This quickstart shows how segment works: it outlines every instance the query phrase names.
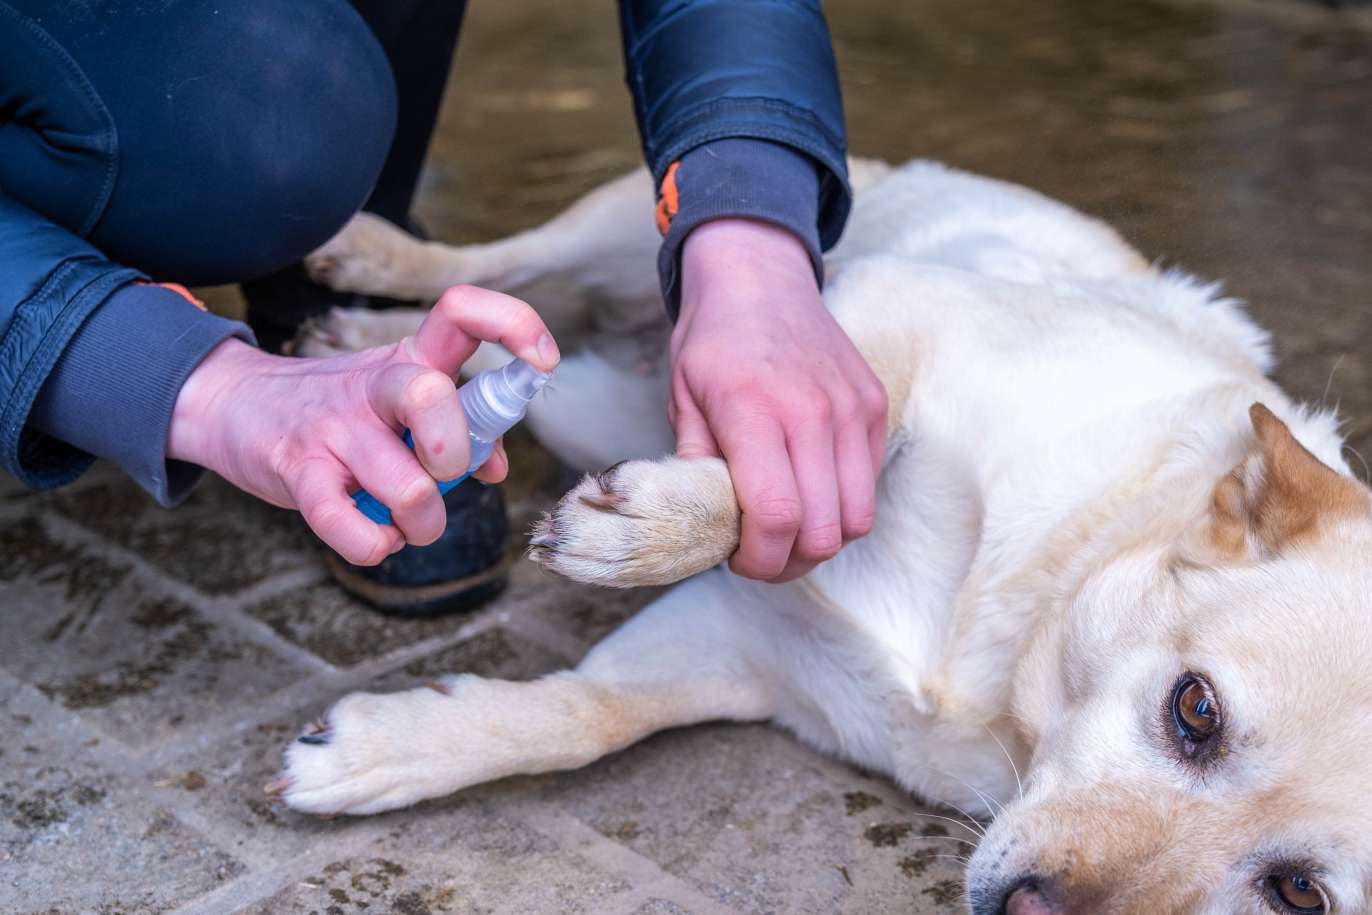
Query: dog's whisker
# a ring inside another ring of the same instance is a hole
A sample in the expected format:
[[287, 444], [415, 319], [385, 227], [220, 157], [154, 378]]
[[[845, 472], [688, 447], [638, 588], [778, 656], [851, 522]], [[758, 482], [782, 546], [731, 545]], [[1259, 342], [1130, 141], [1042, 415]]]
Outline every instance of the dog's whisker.
[[[995, 815], [999, 815], [996, 808], [999, 808], [999, 812], [1004, 812], [1005, 805], [997, 799], [983, 792], [968, 782], [943, 770], [932, 767], [927, 767], [931, 771], [958, 782], [976, 794], [983, 804]], [[971, 819], [975, 819], [967, 811], [948, 802], [944, 803]]]
[[919, 839], [924, 840], [935, 841], [937, 840], [955, 842], [975, 848], [977, 843], [967, 839], [955, 836], [939, 835], [921, 835]]
[[985, 836], [985, 829], [981, 826], [979, 821], [969, 813], [961, 808], [954, 805], [943, 802], [944, 806], [948, 806], [961, 814], [968, 822], [974, 826], [974, 831], [980, 836]]
[[1321, 396], [1320, 401], [1322, 406], [1327, 405], [1327, 401], [1335, 375], [1344, 359], [1347, 354], [1340, 354], [1334, 362], [1328, 377], [1325, 388]]
[[[992, 738], [1005, 756], [1011, 767], [1016, 781], [1018, 795], [1018, 799], [1023, 800], [1024, 794], [1022, 781], [1016, 764], [1003, 743], [995, 734], [988, 724], [982, 721], [982, 726]], [[1005, 807], [1002, 804], [1002, 813]]]
[[1372, 470], [1367, 461], [1356, 448], [1349, 444], [1345, 443], [1343, 447], [1357, 457], [1363, 468], [1364, 472], [1363, 476], [1364, 480], [1372, 481]]
[[965, 865], [970, 863], [970, 857], [961, 855], [956, 855], [940, 854], [927, 856], [926, 860], [949, 859], [956, 860]]
[[919, 812], [914, 813], [914, 815], [920, 817], [935, 819], [952, 823], [970, 832], [979, 839], [985, 836], [985, 832], [956, 818], [941, 815]]
[[[924, 766], [928, 771], [956, 781], [973, 792], [980, 798], [982, 803], [996, 816], [996, 808], [992, 802], [1003, 812], [1005, 806], [994, 798], [990, 798], [974, 786], [958, 777], [938, 768], [931, 766]], [[969, 820], [974, 822], [978, 822], [976, 817], [972, 816], [968, 811], [947, 800], [940, 800], [939, 803], [952, 809], [961, 814]]]

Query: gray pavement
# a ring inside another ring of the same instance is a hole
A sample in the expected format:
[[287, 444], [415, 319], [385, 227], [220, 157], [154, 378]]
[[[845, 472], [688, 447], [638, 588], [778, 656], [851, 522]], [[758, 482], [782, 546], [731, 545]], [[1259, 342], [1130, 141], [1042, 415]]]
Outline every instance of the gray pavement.
[[[508, 913], [958, 912], [961, 902], [959, 830], [883, 781], [818, 755], [770, 727], [716, 725], [665, 733], [579, 772], [507, 780], [379, 818], [318, 820], [271, 805], [261, 790], [297, 728], [345, 691], [410, 686], [452, 670], [524, 678], [568, 665], [654, 592], [604, 592], [553, 579], [520, 562], [508, 593], [476, 615], [423, 624], [373, 616], [328, 582], [315, 547], [297, 520], [210, 479], [181, 508], [165, 512], [106, 466], [59, 493], [34, 494], [0, 481], [0, 912]], [[828, 8], [846, 88], [853, 151], [898, 160], [917, 154], [1029, 184], [1110, 220], [1149, 255], [1226, 282], [1276, 334], [1281, 380], [1300, 398], [1340, 403], [1353, 447], [1372, 453], [1372, 156], [1372, 23], [1291, 0], [1134, 2], [947, 0], [841, 0]], [[536, 0], [517, 4], [473, 4], [419, 209], [434, 236], [459, 241], [486, 239], [538, 222], [588, 188], [636, 164], [638, 156], [610, 3]], [[568, 476], [526, 437], [515, 436], [509, 497], [518, 530], [566, 486]], [[209, 291], [224, 311], [238, 307], [232, 290]]]

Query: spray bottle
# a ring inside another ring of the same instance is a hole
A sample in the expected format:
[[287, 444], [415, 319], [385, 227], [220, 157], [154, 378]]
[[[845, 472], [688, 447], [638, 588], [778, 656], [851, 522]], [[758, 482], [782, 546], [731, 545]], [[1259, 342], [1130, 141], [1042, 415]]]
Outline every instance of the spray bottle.
[[[471, 450], [468, 472], [451, 481], [435, 481], [440, 494], [447, 493], [484, 464], [493, 452], [496, 440], [522, 419], [532, 398], [552, 377], [551, 373], [540, 371], [522, 360], [514, 359], [503, 367], [479, 373], [459, 388], [458, 393], [466, 417]], [[391, 524], [391, 511], [364, 489], [352, 495], [358, 509], [371, 520], [379, 524]], [[404, 437], [405, 444], [413, 450], [414, 445], [410, 430], [405, 430]]]

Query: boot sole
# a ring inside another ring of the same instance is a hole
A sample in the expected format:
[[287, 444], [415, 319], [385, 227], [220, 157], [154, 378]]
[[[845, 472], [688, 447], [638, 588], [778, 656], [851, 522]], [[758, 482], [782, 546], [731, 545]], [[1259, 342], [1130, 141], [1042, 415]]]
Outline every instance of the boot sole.
[[508, 555], [491, 568], [462, 578], [422, 585], [386, 585], [361, 576], [334, 554], [325, 557], [327, 567], [333, 579], [347, 592], [363, 601], [383, 615], [404, 618], [427, 618], [451, 615], [472, 610], [501, 593], [507, 585], [512, 559]]

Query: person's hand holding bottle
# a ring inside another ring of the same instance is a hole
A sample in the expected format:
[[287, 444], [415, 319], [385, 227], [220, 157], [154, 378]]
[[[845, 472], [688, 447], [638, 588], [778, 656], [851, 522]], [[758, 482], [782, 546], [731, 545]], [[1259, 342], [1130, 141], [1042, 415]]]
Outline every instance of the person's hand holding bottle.
[[[397, 343], [334, 357], [308, 359], [273, 356], [232, 338], [217, 346], [197, 367], [179, 393], [168, 434], [168, 456], [206, 466], [240, 488], [278, 506], [298, 509], [316, 534], [351, 564], [374, 565], [407, 544], [430, 544], [443, 532], [446, 515], [435, 481], [457, 478], [467, 471], [470, 453], [466, 423], [453, 378], [482, 340], [496, 342], [539, 369], [551, 372], [561, 357], [545, 323], [529, 305], [508, 295], [461, 285], [440, 298], [416, 334]], [[393, 525], [379, 525], [367, 519], [355, 506], [350, 494], [363, 487], [392, 510]], [[473, 475], [490, 483], [504, 478], [508, 465], [502, 447]], [[400, 438], [403, 429], [409, 428], [416, 446], [412, 452]]]

